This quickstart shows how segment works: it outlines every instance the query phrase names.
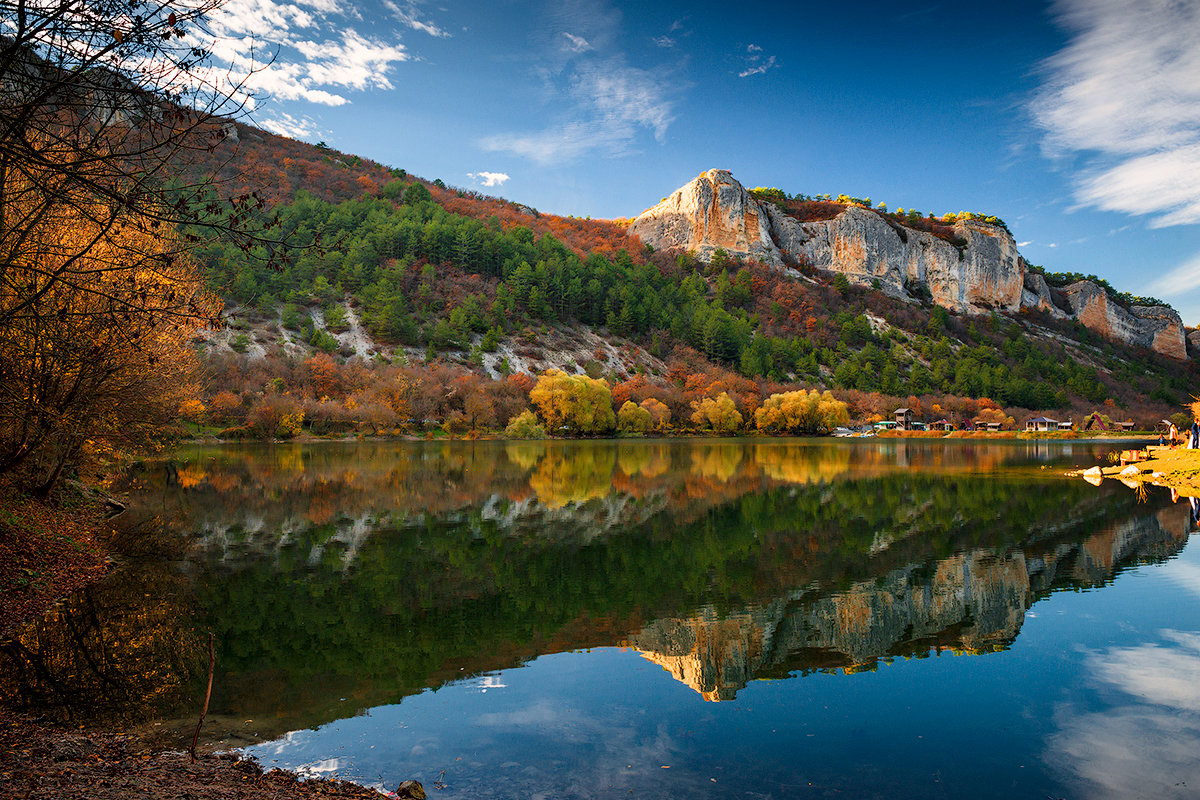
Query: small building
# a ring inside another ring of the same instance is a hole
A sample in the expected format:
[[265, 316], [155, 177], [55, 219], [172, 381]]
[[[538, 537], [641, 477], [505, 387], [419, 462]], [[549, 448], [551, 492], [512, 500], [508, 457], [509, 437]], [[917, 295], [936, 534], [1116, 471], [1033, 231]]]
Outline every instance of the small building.
[[928, 430], [928, 423], [918, 421], [914, 421], [910, 423], [910, 430], [917, 431], [924, 431]]
[[1059, 421], [1051, 419], [1047, 417], [1042, 416], [1030, 419], [1026, 421], [1025, 428], [1025, 432], [1044, 432], [1057, 431], [1059, 428]]
[[951, 431], [955, 430], [954, 425], [946, 419], [942, 419], [929, 424], [929, 430], [947, 431]]
[[1131, 420], [1117, 423], [1121, 431], [1126, 432], [1130, 432], [1134, 430], [1134, 425], [1135, 423]]
[[980, 419], [973, 420], [974, 429], [977, 431], [983, 431], [996, 432], [1001, 430], [1002, 422], [986, 421]]
[[897, 423], [889, 420], [873, 423], [873, 428], [877, 431], [891, 430], [897, 428]]
[[898, 429], [903, 430], [909, 430], [912, 424], [912, 410], [906, 407], [897, 409], [894, 413], [895, 423]]
[[1074, 423], [1069, 420], [1065, 421], [1060, 421], [1058, 424], [1058, 431], [1070, 431], [1074, 429]]

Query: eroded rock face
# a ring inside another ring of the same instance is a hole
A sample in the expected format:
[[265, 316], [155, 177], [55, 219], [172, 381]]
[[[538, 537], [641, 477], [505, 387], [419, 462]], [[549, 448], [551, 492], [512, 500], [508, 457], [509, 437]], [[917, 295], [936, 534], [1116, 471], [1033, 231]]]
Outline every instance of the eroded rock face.
[[868, 209], [851, 206], [832, 220], [800, 223], [769, 204], [767, 210], [775, 239], [784, 253], [803, 258], [819, 269], [841, 272], [857, 283], [870, 283], [877, 279], [889, 294], [904, 293], [905, 284], [925, 284], [936, 304], [961, 313], [978, 313], [994, 310], [1014, 312], [1021, 308], [1024, 271], [1013, 237], [1000, 227], [964, 220], [955, 225], [955, 234], [966, 243], [962, 248], [924, 232], [905, 228]]
[[709, 261], [718, 247], [732, 254], [751, 257], [775, 264], [782, 263], [779, 252], [772, 242], [765, 214], [761, 206], [728, 171], [714, 169], [706, 172], [676, 191], [662, 202], [638, 216], [629, 228], [629, 233], [660, 249], [676, 248], [694, 251], [701, 260]]
[[1063, 289], [1077, 319], [1090, 330], [1179, 359], [1186, 359], [1186, 344], [1183, 325], [1178, 313], [1169, 307], [1157, 306], [1132, 306], [1128, 311], [1110, 300], [1104, 289], [1090, 281], [1080, 281]]
[[1044, 312], [1057, 319], [1068, 319], [1068, 314], [1054, 303], [1049, 287], [1042, 275], [1035, 272], [1026, 272], [1024, 278], [1024, 289], [1021, 302], [1022, 308], [1026, 308]]
[[1187, 347], [1192, 357], [1195, 358], [1200, 357], [1200, 330], [1195, 330], [1187, 334]]
[[787, 256], [805, 260], [817, 269], [841, 273], [857, 285], [877, 285], [892, 296], [911, 300], [913, 287], [926, 287], [933, 302], [957, 313], [972, 314], [1036, 309], [1059, 319], [1077, 318], [1087, 329], [1182, 360], [1188, 354], [1182, 322], [1174, 309], [1137, 306], [1127, 310], [1110, 301], [1103, 289], [1087, 281], [1065, 288], [1070, 311], [1063, 307], [1040, 274], [1029, 273], [1011, 234], [1004, 228], [974, 220], [961, 220], [953, 227], [957, 243], [905, 227], [869, 209], [851, 205], [830, 221], [799, 222], [771, 203], [759, 203], [727, 170], [709, 170], [642, 214], [630, 226], [629, 233], [658, 249], [690, 250], [706, 262], [719, 247], [731, 255], [752, 258], [779, 266]]

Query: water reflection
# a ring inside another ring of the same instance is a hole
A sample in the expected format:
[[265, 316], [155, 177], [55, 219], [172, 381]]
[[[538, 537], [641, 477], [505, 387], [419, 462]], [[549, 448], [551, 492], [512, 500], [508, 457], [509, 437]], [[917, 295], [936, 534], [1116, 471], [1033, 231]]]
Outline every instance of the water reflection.
[[471, 676], [521, 664], [539, 655], [606, 645], [632, 647], [710, 700], [729, 700], [754, 678], [870, 670], [883, 660], [942, 652], [985, 653], [1006, 648], [1018, 634], [1027, 608], [1056, 588], [1102, 585], [1125, 565], [1168, 558], [1186, 542], [1183, 506], [1139, 505], [1132, 493], [1053, 478], [1041, 465], [1100, 458], [1094, 447], [888, 441], [871, 444], [766, 442], [478, 443], [195, 448], [174, 461], [141, 464], [117, 483], [141, 499], [128, 524], [188, 553], [132, 562], [109, 581], [80, 594], [6, 645], [0, 691], [10, 705], [47, 711], [72, 721], [176, 719], [164, 736], [183, 736], [199, 685], [197, 641], [211, 628], [219, 645], [210, 736], [249, 741], [341, 718]]
[[1160, 642], [1111, 649], [1088, 657], [1088, 669], [1095, 684], [1122, 694], [1122, 702], [1101, 712], [1088, 712], [1072, 706], [1060, 711], [1060, 731], [1050, 738], [1047, 760], [1053, 767], [1065, 770], [1089, 798], [1190, 797], [1200, 785], [1200, 760], [1195, 756], [1200, 745], [1200, 689], [1195, 680], [1200, 671], [1200, 631], [1163, 630]]

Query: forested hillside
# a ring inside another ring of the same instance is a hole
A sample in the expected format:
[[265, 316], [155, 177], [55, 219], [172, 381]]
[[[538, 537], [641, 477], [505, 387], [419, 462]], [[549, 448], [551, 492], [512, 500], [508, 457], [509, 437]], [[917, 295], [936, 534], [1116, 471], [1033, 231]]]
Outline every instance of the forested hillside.
[[[912, 305], [800, 265], [788, 271], [721, 256], [706, 265], [687, 254], [659, 253], [626, 236], [623, 223], [544, 215], [526, 206], [431, 182], [319, 146], [314, 147], [244, 128], [239, 139], [213, 149], [234, 187], [264, 192], [294, 255], [277, 271], [238, 247], [211, 244], [201, 255], [212, 286], [226, 301], [232, 332], [212, 348], [209, 400], [222, 391], [223, 417], [213, 423], [246, 422], [267, 381], [308, 406], [309, 426], [319, 401], [342, 405], [338, 417], [348, 421], [374, 384], [392, 382], [398, 369], [417, 385], [435, 362], [463, 378], [469, 371], [489, 380], [520, 369], [532, 372], [551, 366], [607, 380], [610, 387], [636, 378], [667, 402], [674, 394], [696, 394], [697, 385], [738, 384], [733, 396], [745, 425], [768, 393], [797, 386], [833, 389], [857, 420], [867, 419], [905, 403], [965, 422], [985, 408], [1001, 406], [1016, 420], [1034, 410], [1078, 418], [1096, 409], [1113, 419], [1134, 418], [1147, 425], [1179, 410], [1196, 375], [1194, 367], [1098, 338], [1079, 325], [1028, 314], [1019, 318], [958, 316], [930, 304]], [[320, 354], [349, 376], [333, 394], [320, 394], [300, 375], [305, 360]], [[553, 358], [562, 342], [593, 333], [614, 347], [593, 357]], [[376, 415], [383, 426], [420, 419], [392, 404], [392, 414]], [[460, 403], [429, 410], [431, 423], [464, 411]], [[688, 425], [688, 403], [671, 402], [674, 425]], [[353, 327], [359, 345], [349, 346], [345, 334]], [[379, 391], [368, 405], [389, 405]]]

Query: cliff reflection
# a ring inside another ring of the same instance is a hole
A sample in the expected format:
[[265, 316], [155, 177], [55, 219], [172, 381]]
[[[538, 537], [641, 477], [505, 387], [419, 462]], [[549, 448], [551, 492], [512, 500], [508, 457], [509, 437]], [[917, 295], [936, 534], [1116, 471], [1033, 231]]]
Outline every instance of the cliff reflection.
[[[6, 645], [0, 691], [9, 704], [55, 708], [62, 718], [88, 719], [88, 685], [124, 683], [128, 720], [175, 715], [181, 698], [200, 694], [189, 643], [195, 631], [214, 630], [219, 648], [211, 714], [219, 720], [254, 718], [258, 736], [314, 725], [474, 674], [511, 666], [542, 654], [593, 646], [632, 645], [710, 699], [729, 699], [750, 679], [817, 670], [855, 672], [892, 657], [1002, 649], [1018, 634], [1026, 608], [1056, 587], [1103, 584], [1125, 564], [1166, 557], [1184, 545], [1186, 517], [1181, 508], [1138, 505], [1134, 495], [1052, 478], [1035, 469], [1054, 453], [1011, 444], [872, 443], [668, 442], [378, 444], [194, 449], [175, 462], [146, 463], [116, 482], [141, 500], [129, 523], [155, 526], [155, 538], [189, 548], [187, 557], [132, 564]], [[183, 632], [153, 657], [127, 657], [124, 670], [95, 670], [114, 642], [171, 641], [171, 631]], [[152, 574], [154, 590], [139, 588]]]
[[1186, 544], [1186, 508], [1179, 505], [1117, 523], [1080, 540], [1028, 544], [1021, 550], [974, 549], [927, 565], [908, 565], [834, 593], [801, 591], [763, 606], [723, 617], [710, 607], [686, 619], [658, 619], [626, 642], [708, 700], [729, 700], [754, 677], [817, 671], [851, 673], [873, 668], [894, 657], [923, 657], [938, 653], [979, 654], [1006, 649], [1019, 633], [1027, 608], [1056, 588], [1103, 585], [1122, 565], [1170, 557]]

